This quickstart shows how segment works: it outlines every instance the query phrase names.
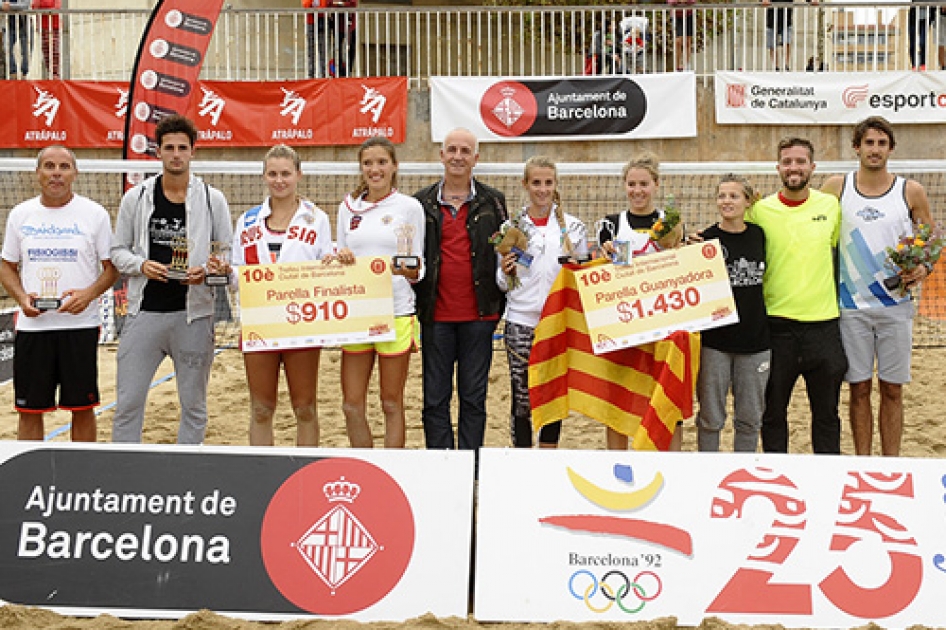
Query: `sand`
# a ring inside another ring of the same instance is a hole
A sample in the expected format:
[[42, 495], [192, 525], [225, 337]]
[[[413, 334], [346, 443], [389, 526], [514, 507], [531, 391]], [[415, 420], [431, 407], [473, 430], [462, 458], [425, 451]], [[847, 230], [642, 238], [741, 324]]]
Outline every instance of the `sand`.
[[[107, 615], [85, 619], [64, 617], [48, 611], [11, 605], [0, 607], [0, 628], [37, 628], [165, 630], [172, 628], [200, 630], [229, 628], [243, 630], [278, 627], [290, 630], [313, 628], [340, 630], [359, 628], [479, 628], [495, 626], [504, 630], [551, 627], [543, 624], [479, 624], [471, 619], [440, 619], [425, 617], [402, 623], [361, 624], [348, 621], [322, 620], [268, 624], [231, 619], [204, 610], [177, 621], [123, 621]], [[914, 350], [913, 382], [905, 390], [904, 456], [933, 458], [946, 456], [946, 424], [941, 422], [942, 404], [937, 402], [943, 384], [937, 366], [946, 365], [946, 347]], [[241, 353], [235, 349], [222, 349], [216, 358], [211, 376], [207, 443], [218, 445], [246, 445], [248, 399]], [[348, 447], [340, 401], [339, 373], [340, 353], [336, 350], [323, 350], [320, 372], [319, 408], [323, 447]], [[490, 377], [486, 446], [499, 447], [508, 445], [509, 386], [505, 355], [497, 345]], [[174, 443], [177, 429], [177, 404], [174, 380], [170, 379], [154, 387], [149, 397], [144, 436], [147, 443]], [[115, 400], [115, 345], [101, 346], [99, 361], [103, 410], [99, 419], [99, 441], [109, 441], [112, 411], [109, 405]], [[413, 357], [406, 395], [408, 448], [422, 448], [420, 356]], [[575, 415], [565, 423], [561, 444], [563, 448], [602, 449], [604, 433], [600, 424]], [[791, 446], [793, 452], [810, 452], [807, 402], [799, 385], [791, 406]], [[587, 630], [635, 627], [651, 630], [676, 627], [675, 619], [623, 624], [609, 623], [559, 623], [550, 625], [557, 630], [576, 628]], [[16, 439], [16, 415], [12, 410], [12, 385], [0, 386], [0, 439]], [[283, 391], [275, 423], [276, 442], [280, 445], [293, 445], [294, 423]], [[383, 432], [375, 379], [371, 389], [369, 413], [378, 446]], [[684, 425], [683, 450], [696, 451], [696, 433], [691, 420]], [[68, 414], [58, 412], [47, 415], [47, 433], [68, 423]], [[850, 432], [845, 422], [842, 443], [843, 453], [853, 453]], [[707, 619], [701, 628], [735, 628], [716, 619]], [[847, 391], [842, 392], [842, 419], [847, 417]], [[158, 373], [159, 378], [172, 372], [167, 360]], [[731, 448], [731, 431], [724, 433], [723, 448]]]

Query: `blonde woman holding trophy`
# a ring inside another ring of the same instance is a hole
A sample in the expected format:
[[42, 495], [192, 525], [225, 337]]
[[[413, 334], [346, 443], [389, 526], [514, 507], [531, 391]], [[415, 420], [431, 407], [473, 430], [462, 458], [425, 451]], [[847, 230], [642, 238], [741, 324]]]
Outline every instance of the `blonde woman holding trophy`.
[[404, 406], [404, 391], [412, 352], [416, 352], [419, 344], [419, 328], [415, 312], [415, 296], [411, 285], [423, 277], [424, 216], [420, 202], [396, 190], [396, 178], [398, 165], [394, 145], [385, 137], [373, 137], [364, 142], [359, 149], [358, 158], [361, 176], [357, 187], [339, 206], [337, 223], [338, 261], [343, 264], [353, 264], [358, 256], [385, 256], [391, 261], [396, 340], [392, 341], [348, 345], [343, 347], [341, 370], [344, 413], [351, 447], [368, 448], [373, 447], [373, 436], [367, 420], [367, 392], [370, 378], [376, 359], [379, 365], [381, 407], [385, 418], [385, 448], [404, 448], [406, 437]]

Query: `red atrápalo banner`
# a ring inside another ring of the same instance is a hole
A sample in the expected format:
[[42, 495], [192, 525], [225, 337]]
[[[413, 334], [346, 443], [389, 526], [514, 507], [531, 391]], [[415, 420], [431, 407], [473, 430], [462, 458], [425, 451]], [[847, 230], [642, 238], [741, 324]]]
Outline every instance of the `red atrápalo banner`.
[[[300, 146], [357, 145], [370, 136], [382, 135], [397, 143], [405, 141], [407, 113], [407, 80], [403, 77], [387, 78], [347, 78], [253, 83], [241, 82], [197, 81], [194, 85], [195, 96], [181, 112], [195, 120], [200, 131], [199, 146], [204, 147], [259, 147], [282, 143]], [[45, 81], [0, 81], [0, 88], [14, 106], [7, 116], [0, 117], [0, 148], [40, 148], [56, 143], [75, 148], [122, 148], [128, 100], [128, 83], [122, 82]]]

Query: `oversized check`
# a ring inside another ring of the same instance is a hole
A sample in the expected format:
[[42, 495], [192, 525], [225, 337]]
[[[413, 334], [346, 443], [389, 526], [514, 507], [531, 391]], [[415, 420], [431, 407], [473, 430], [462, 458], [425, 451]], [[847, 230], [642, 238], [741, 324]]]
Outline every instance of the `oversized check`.
[[582, 305], [594, 353], [599, 354], [658, 340], [676, 330], [694, 332], [739, 322], [719, 241], [714, 239], [701, 244], [665, 251], [636, 258], [628, 265], [609, 264], [589, 267], [575, 272]]
[[241, 313], [242, 350], [248, 352], [394, 340], [395, 339], [391, 272], [389, 258], [364, 256], [352, 265], [324, 264], [320, 261], [312, 261], [240, 267], [239, 272], [239, 298]]

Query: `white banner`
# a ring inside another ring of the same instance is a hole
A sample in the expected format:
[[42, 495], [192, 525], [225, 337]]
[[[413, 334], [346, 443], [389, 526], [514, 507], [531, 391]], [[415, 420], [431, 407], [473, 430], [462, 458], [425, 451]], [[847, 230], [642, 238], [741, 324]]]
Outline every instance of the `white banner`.
[[716, 118], [718, 124], [791, 125], [823, 125], [854, 124], [872, 115], [883, 116], [894, 124], [915, 123], [946, 123], [946, 72], [822, 73], [801, 73], [797, 72], [757, 73], [716, 72], [715, 79]]
[[735, 624], [783, 625], [787, 627], [853, 627], [875, 622], [883, 627], [946, 626], [946, 559], [945, 463], [941, 460], [800, 455], [770, 455], [483, 449], [480, 456], [475, 615], [479, 621], [641, 621], [673, 616], [682, 626], [694, 626], [713, 615]]
[[0, 595], [0, 601], [42, 607], [73, 615], [111, 614], [120, 617], [179, 618], [202, 608], [237, 617], [272, 620], [320, 617], [402, 621], [426, 614], [465, 617], [468, 609], [474, 461], [472, 451], [456, 451], [164, 446], [19, 442], [0, 442]]
[[472, 77], [430, 77], [432, 141], [440, 143], [449, 131], [458, 127], [468, 128], [482, 142], [515, 142], [573, 140], [589, 140], [696, 137], [696, 80], [692, 72], [644, 75], [617, 75], [578, 77], [532, 77], [510, 78]]

